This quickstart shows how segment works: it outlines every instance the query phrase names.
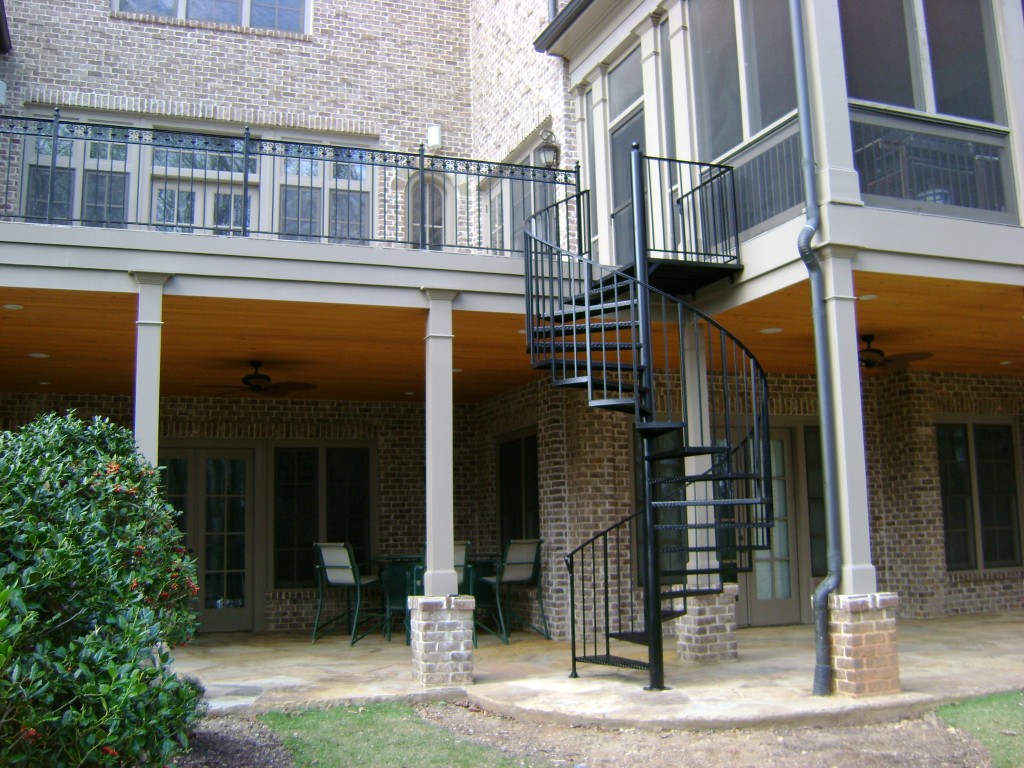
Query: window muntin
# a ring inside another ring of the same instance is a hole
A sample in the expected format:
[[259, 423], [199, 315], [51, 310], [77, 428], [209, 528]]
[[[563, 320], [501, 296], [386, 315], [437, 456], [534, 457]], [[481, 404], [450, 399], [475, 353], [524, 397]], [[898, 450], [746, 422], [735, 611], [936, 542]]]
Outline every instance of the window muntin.
[[115, 10], [123, 12], [140, 13], [184, 19], [253, 27], [300, 33], [304, 32], [307, 0], [113, 0]]
[[[35, 223], [46, 223], [69, 224], [73, 216], [73, 193], [75, 185], [74, 169], [47, 166], [31, 165], [28, 170], [28, 187], [26, 199], [26, 220]], [[53, 182], [51, 191], [51, 178]]]
[[322, 190], [318, 187], [306, 187], [282, 186], [280, 190], [280, 235], [281, 239], [302, 240], [317, 240], [321, 235]]
[[951, 570], [968, 570], [1020, 566], [1021, 562], [1020, 518], [1013, 430], [1009, 425], [955, 423], [936, 426], [947, 567]]
[[254, 204], [255, 190], [251, 190], [243, 199], [242, 186], [222, 183], [170, 178], [156, 178], [153, 184], [151, 201], [152, 207], [152, 222], [158, 231], [191, 233], [197, 230], [220, 235], [242, 235], [245, 230], [242, 223], [244, 219], [248, 228]]
[[840, 0], [840, 15], [848, 94], [850, 98], [989, 122], [1004, 122], [994, 43], [994, 30], [989, 0], [850, 0]]
[[153, 220], [158, 231], [190, 233], [194, 231], [196, 193], [192, 190], [183, 190], [167, 185], [155, 185], [153, 199]]
[[83, 202], [82, 215], [83, 223], [94, 226], [121, 228], [126, 226], [127, 213], [126, 209], [128, 190], [128, 173], [87, 169], [83, 173]]
[[409, 185], [409, 241], [423, 248], [440, 249], [445, 245], [446, 198], [442, 180], [436, 181], [420, 179]]
[[341, 189], [330, 189], [329, 194], [329, 237], [332, 242], [363, 242], [370, 237], [370, 216], [369, 193], [364, 191]]

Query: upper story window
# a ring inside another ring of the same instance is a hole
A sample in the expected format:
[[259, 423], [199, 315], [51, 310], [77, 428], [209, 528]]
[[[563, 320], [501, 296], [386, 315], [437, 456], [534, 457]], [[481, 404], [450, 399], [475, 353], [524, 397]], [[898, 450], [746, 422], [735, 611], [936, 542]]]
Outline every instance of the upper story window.
[[711, 162], [797, 108], [788, 4], [788, 0], [689, 0], [689, 16], [693, 59], [699, 160]]
[[850, 98], [989, 122], [1005, 122], [997, 70], [993, 22], [990, 3], [985, 0], [839, 0], [848, 94]]
[[305, 27], [306, 7], [308, 0], [113, 0], [115, 9], [124, 12], [143, 13], [185, 19], [302, 33]]

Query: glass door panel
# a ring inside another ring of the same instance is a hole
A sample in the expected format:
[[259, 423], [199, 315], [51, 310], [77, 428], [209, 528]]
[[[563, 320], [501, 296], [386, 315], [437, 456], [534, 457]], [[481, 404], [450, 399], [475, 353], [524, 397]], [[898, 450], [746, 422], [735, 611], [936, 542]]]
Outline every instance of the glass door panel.
[[208, 631], [229, 630], [247, 630], [252, 628], [252, 568], [249, 554], [252, 522], [251, 459], [247, 453], [203, 452], [201, 456], [202, 476], [200, 499], [202, 512], [200, 565], [201, 629]]
[[772, 625], [798, 623], [800, 619], [797, 553], [792, 482], [791, 435], [788, 430], [773, 431], [771, 440], [774, 504], [774, 525], [771, 536], [771, 549], [755, 552], [753, 572], [741, 576], [741, 602], [745, 603], [749, 625]]

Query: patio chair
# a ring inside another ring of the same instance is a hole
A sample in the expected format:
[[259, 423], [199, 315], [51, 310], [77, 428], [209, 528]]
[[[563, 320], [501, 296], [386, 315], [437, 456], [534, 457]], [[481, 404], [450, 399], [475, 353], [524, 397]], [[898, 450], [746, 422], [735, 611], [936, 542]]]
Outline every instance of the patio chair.
[[[313, 642], [347, 620], [351, 636], [350, 645], [354, 645], [360, 639], [384, 623], [384, 614], [380, 611], [364, 614], [364, 618], [377, 619], [377, 623], [359, 634], [359, 630], [364, 588], [377, 584], [379, 580], [377, 576], [364, 576], [360, 574], [359, 566], [355, 562], [351, 547], [348, 543], [314, 543], [318, 558], [317, 568], [318, 604], [313, 633]], [[346, 610], [337, 616], [321, 624], [321, 618], [325, 593], [331, 588], [345, 589], [346, 595]], [[352, 608], [353, 597], [355, 604]]]
[[[503, 558], [496, 566], [496, 570], [494, 576], [480, 576], [475, 581], [485, 594], [481, 595], [485, 601], [488, 596], [493, 595], [493, 606], [496, 612], [497, 630], [481, 622], [477, 622], [478, 626], [495, 635], [507, 644], [512, 621], [516, 617], [511, 608], [511, 588], [515, 585], [535, 587], [543, 628], [538, 628], [527, 622], [528, 626], [543, 635], [547, 639], [551, 639], [544, 609], [541, 579], [541, 560], [540, 556], [542, 539], [513, 539], [508, 542]], [[503, 610], [502, 602], [507, 606]]]
[[411, 595], [423, 594], [422, 575], [423, 569], [422, 562], [412, 562], [397, 560], [384, 564], [380, 571], [385, 601], [384, 610], [385, 615], [384, 632], [386, 639], [390, 641], [393, 621], [396, 616], [401, 616], [404, 624], [406, 645], [410, 644], [411, 632], [411, 618], [407, 599]]

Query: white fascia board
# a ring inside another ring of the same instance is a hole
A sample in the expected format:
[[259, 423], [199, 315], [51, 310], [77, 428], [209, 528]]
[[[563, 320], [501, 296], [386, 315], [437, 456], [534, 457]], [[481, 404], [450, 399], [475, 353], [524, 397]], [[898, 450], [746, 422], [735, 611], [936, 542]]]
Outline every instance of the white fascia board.
[[96, 290], [137, 290], [137, 286], [116, 279], [131, 272], [159, 272], [174, 275], [165, 292], [170, 295], [194, 295], [398, 306], [426, 306], [419, 289], [424, 285], [442, 285], [460, 293], [456, 306], [494, 312], [523, 311], [523, 263], [521, 258], [360, 246], [325, 245], [276, 241], [249, 241], [233, 238], [212, 238], [167, 234], [165, 240], [137, 237], [164, 233], [121, 232], [96, 234], [83, 229], [10, 224], [16, 231], [0, 228], [6, 246], [1, 261], [4, 277], [14, 268], [26, 270], [20, 279], [34, 281], [22, 287], [81, 287], [86, 284], [103, 286]]
[[[1024, 228], [1016, 225], [974, 221], [957, 218], [879, 208], [836, 205], [828, 207], [829, 245], [858, 250], [854, 268], [866, 269], [869, 262], [875, 271], [941, 276], [944, 269], [953, 269], [959, 274], [976, 270], [980, 274], [994, 267], [1008, 267], [1011, 274], [1024, 266]], [[878, 268], [887, 260], [899, 261], [904, 257], [914, 257], [911, 262], [922, 272], [900, 272], [896, 269]], [[966, 279], [981, 280], [985, 278], [975, 277]]]

